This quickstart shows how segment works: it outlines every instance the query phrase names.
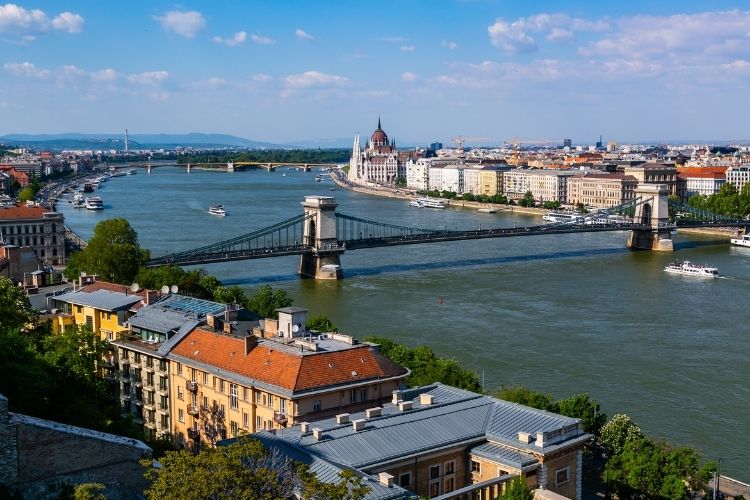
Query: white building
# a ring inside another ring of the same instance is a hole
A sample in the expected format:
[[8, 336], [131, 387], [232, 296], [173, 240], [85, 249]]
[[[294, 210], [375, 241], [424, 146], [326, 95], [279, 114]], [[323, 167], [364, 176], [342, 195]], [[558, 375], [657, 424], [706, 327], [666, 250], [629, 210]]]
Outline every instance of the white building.
[[462, 165], [448, 165], [442, 168], [442, 190], [450, 192], [454, 192], [460, 195], [460, 194], [464, 193], [464, 173], [465, 167]]
[[429, 169], [429, 178], [428, 176], [429, 188], [431, 190], [443, 190], [443, 170], [444, 166], [440, 165], [431, 165]]
[[688, 197], [698, 194], [699, 195], [709, 196], [718, 193], [722, 185], [726, 184], [726, 174], [711, 172], [707, 172], [703, 173], [689, 173], [684, 175], [686, 183], [686, 193]]
[[744, 185], [750, 181], [750, 164], [745, 164], [740, 166], [729, 167], [726, 172], [726, 182], [731, 183], [740, 191]]
[[567, 179], [576, 173], [571, 171], [547, 170], [535, 170], [517, 169], [509, 171], [503, 173], [504, 194], [511, 199], [519, 199], [523, 197], [526, 192], [531, 192], [535, 201], [539, 202], [552, 201], [567, 202]]
[[429, 170], [432, 162], [431, 159], [425, 158], [421, 158], [414, 161], [413, 159], [408, 161], [406, 165], [406, 171], [407, 187], [416, 190], [429, 190]]

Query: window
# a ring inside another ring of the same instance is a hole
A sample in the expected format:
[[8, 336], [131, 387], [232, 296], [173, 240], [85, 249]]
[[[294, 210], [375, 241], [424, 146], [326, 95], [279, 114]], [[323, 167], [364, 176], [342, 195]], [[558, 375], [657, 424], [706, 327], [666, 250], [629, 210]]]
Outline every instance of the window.
[[444, 474], [447, 475], [455, 473], [455, 461], [449, 461], [444, 464]]
[[360, 389], [360, 401], [366, 401], [367, 399], [367, 392], [368, 392], [366, 387]]
[[220, 406], [220, 416], [222, 417], [224, 416], [226, 412], [225, 411], [225, 406], [226, 405], [222, 404]]
[[569, 468], [567, 466], [561, 469], [557, 469], [555, 473], [556, 485], [558, 486], [565, 483], [569, 481]]
[[197, 382], [197, 371], [195, 368], [191, 368], [190, 370], [191, 374], [191, 381], [193, 382]]
[[410, 487], [411, 483], [411, 473], [404, 473], [399, 476], [399, 486], [406, 488]]
[[321, 410], [321, 401], [319, 400], [315, 400], [313, 404], [313, 412], [320, 412]]
[[244, 428], [248, 428], [249, 426], [249, 416], [247, 413], [243, 412], [243, 426]]
[[163, 429], [167, 429], [169, 428], [169, 424], [168, 417], [167, 415], [162, 415], [161, 418], [161, 428]]
[[237, 435], [239, 430], [239, 428], [238, 423], [234, 421], [230, 421], [230, 428], [231, 434], [233, 437]]
[[147, 383], [150, 387], [151, 386], [154, 384], [154, 375], [152, 372], [148, 372], [147, 375]]
[[256, 404], [260, 405], [262, 400], [261, 398], [261, 394], [260, 392], [256, 392]]
[[225, 383], [223, 379], [220, 379], [219, 382], [219, 392], [224, 393], [225, 389]]
[[203, 396], [203, 407], [207, 409], [208, 409], [208, 398], [207, 396]]
[[234, 410], [238, 410], [238, 388], [236, 384], [230, 384], [230, 407]]
[[504, 470], [500, 468], [498, 470], [498, 477], [500, 477], [504, 475], [509, 474], [509, 472]]
[[176, 363], [176, 373], [179, 375], [183, 374], [182, 373], [182, 367], [181, 363]]
[[429, 484], [429, 497], [431, 498], [436, 497], [440, 495], [440, 482], [438, 481], [434, 481]]
[[183, 409], [179, 409], [178, 412], [178, 421], [184, 423], [184, 411]]
[[160, 360], [159, 363], [159, 367], [160, 371], [166, 371], [166, 360]]
[[203, 372], [203, 383], [204, 385], [208, 385], [208, 379], [209, 377], [207, 372]]
[[141, 357], [140, 353], [136, 352], [134, 355], [134, 362], [136, 363], [140, 363], [141, 359]]
[[249, 399], [249, 389], [245, 387], [243, 387], [242, 390], [243, 397], [241, 398], [245, 401], [248, 401]]
[[472, 473], [482, 474], [481, 473], [481, 463], [475, 460], [471, 460], [471, 469]]
[[429, 475], [430, 479], [435, 479], [440, 477], [440, 470], [441, 466], [439, 465], [433, 465], [435, 466], [430, 466], [429, 471]]
[[184, 399], [183, 392], [183, 388], [180, 386], [178, 386], [178, 388], [177, 395], [178, 399], [182, 400]]
[[263, 406], [268, 406], [267, 395], [268, 394], [264, 393], [262, 395], [262, 402]]
[[453, 477], [449, 477], [444, 480], [444, 493], [452, 492], [455, 488], [455, 478]]
[[281, 398], [280, 399], [280, 413], [285, 414], [286, 412], [286, 400]]
[[86, 315], [86, 325], [89, 329], [93, 330], [93, 317], [88, 315]]
[[262, 420], [260, 416], [256, 416], [255, 431], [257, 431], [261, 429], [262, 425]]
[[350, 403], [355, 403], [356, 401], [356, 389], [351, 389], [350, 392]]
[[160, 384], [159, 386], [160, 390], [165, 391], [169, 390], [168, 389], [168, 378], [165, 376], [161, 376], [160, 379]]

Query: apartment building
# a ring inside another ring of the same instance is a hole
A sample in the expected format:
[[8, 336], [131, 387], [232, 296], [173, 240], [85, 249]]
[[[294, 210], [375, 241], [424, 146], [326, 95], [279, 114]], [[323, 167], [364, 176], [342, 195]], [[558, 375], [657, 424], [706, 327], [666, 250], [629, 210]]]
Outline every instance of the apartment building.
[[130, 332], [111, 343], [116, 350], [115, 365], [118, 369], [121, 413], [132, 417], [135, 422], [144, 426], [144, 430], [153, 437], [172, 436], [173, 415], [170, 410], [173, 406], [168, 354], [183, 338], [195, 328], [208, 322], [230, 332], [249, 331], [258, 322], [238, 308], [215, 302], [174, 294], [167, 294], [142, 307], [126, 321]]
[[683, 181], [685, 184], [686, 197], [697, 195], [709, 196], [718, 193], [721, 188], [726, 182], [726, 174], [715, 172], [696, 172], [695, 169], [687, 169], [690, 171], [678, 173], [678, 181]]
[[195, 328], [178, 341], [167, 356], [169, 363], [174, 437], [177, 443], [192, 449], [243, 433], [250, 433], [265, 429], [283, 429], [299, 422], [323, 418], [345, 411], [352, 411], [376, 405], [389, 398], [393, 390], [402, 387], [409, 371], [381, 355], [373, 345], [359, 342], [350, 336], [333, 333], [321, 334], [305, 330], [307, 309], [289, 307], [278, 310], [279, 320], [265, 319], [249, 335], [226, 331], [209, 322], [199, 328]]
[[572, 176], [567, 179], [567, 203], [574, 205], [580, 204], [596, 208], [605, 208], [619, 205], [634, 199], [634, 193], [638, 183], [635, 177], [621, 173], [613, 174], [591, 174]]
[[447, 165], [442, 168], [442, 186], [438, 189], [450, 192], [454, 192], [460, 195], [465, 192], [465, 180], [464, 175], [465, 169], [465, 165], [457, 165]]
[[428, 177], [428, 184], [429, 190], [437, 190], [439, 191], [443, 189], [443, 172], [444, 164], [437, 165], [433, 163], [429, 168]]
[[668, 186], [671, 195], [680, 196], [677, 179], [677, 171], [674, 165], [654, 163], [645, 163], [632, 166], [625, 166], [622, 170], [624, 174], [632, 176], [636, 178], [639, 184], [663, 184]]
[[36, 253], [40, 260], [52, 265], [61, 265], [65, 263], [65, 237], [64, 218], [63, 214], [51, 211], [41, 206], [16, 204], [18, 205], [0, 206], [0, 243], [19, 246], [31, 247]]
[[409, 160], [406, 164], [406, 173], [407, 187], [416, 190], [429, 190], [429, 171], [431, 163], [431, 159], [423, 158], [415, 160]]
[[503, 184], [504, 194], [510, 199], [521, 199], [527, 192], [531, 192], [535, 200], [539, 202], [550, 201], [558, 201], [561, 203], [567, 203], [567, 179], [576, 174], [570, 171], [515, 169], [503, 173]]
[[744, 165], [729, 167], [726, 172], [726, 182], [731, 183], [735, 186], [739, 192], [750, 180], [750, 164], [744, 164]]
[[401, 498], [411, 494], [430, 499], [475, 484], [480, 498], [495, 498], [499, 490], [487, 491], [492, 486], [500, 486], [515, 476], [523, 476], [529, 487], [545, 489], [569, 498], [580, 499], [582, 494], [582, 449], [593, 437], [583, 431], [579, 420], [500, 400], [437, 383], [432, 385], [394, 392], [389, 403], [354, 413], [344, 413], [313, 423], [303, 422], [290, 428], [260, 432], [253, 435], [267, 447], [312, 465], [311, 470], [323, 480], [337, 477], [335, 471], [350, 467], [366, 477], [366, 484], [373, 486], [371, 498]]

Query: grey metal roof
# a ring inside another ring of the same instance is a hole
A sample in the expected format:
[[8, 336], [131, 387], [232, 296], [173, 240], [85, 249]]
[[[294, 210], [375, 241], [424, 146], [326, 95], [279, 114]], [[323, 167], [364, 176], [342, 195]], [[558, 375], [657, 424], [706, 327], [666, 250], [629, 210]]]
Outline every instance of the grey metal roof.
[[[414, 494], [396, 485], [389, 487], [382, 484], [375, 477], [350, 468], [335, 464], [288, 442], [283, 440], [268, 432], [261, 432], [253, 435], [252, 437], [259, 440], [266, 448], [273, 448], [292, 460], [305, 464], [309, 467], [310, 472], [314, 473], [318, 480], [328, 483], [337, 483], [340, 479], [339, 473], [346, 469], [351, 470], [364, 479], [363, 484], [369, 488], [369, 492], [364, 496], [365, 500], [384, 500], [417, 498]], [[220, 441], [219, 446], [229, 444], [235, 440]]]
[[516, 469], [522, 469], [539, 463], [537, 459], [532, 455], [489, 442], [474, 447], [470, 450], [470, 454], [484, 458], [503, 465], [507, 465]]
[[103, 310], [112, 311], [120, 310], [129, 308], [134, 304], [140, 302], [143, 298], [137, 295], [122, 293], [101, 289], [93, 292], [77, 291], [67, 293], [53, 297], [55, 299], [77, 305], [92, 307]]
[[290, 307], [292, 306], [288, 307], [278, 308], [276, 310], [277, 312], [281, 312], [291, 314], [302, 312], [308, 312], [308, 309], [296, 307]]
[[197, 315], [162, 308], [158, 304], [142, 307], [133, 317], [129, 318], [128, 323], [133, 326], [165, 334], [173, 330], [179, 329], [185, 323], [198, 321]]

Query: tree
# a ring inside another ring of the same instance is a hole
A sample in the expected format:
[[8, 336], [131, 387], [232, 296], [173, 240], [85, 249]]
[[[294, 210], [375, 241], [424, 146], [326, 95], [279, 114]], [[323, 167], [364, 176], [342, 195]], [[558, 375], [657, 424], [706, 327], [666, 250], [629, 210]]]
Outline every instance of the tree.
[[33, 200], [35, 196], [34, 190], [31, 186], [27, 186], [22, 188], [17, 197], [18, 201], [24, 202]]
[[271, 318], [276, 318], [279, 316], [275, 309], [292, 306], [293, 300], [288, 295], [286, 291], [282, 289], [273, 290], [271, 286], [266, 284], [262, 286], [252, 295], [248, 301], [248, 309], [264, 317]]
[[62, 372], [68, 373], [77, 378], [86, 382], [92, 386], [99, 384], [103, 381], [96, 374], [97, 368], [108, 348], [108, 343], [103, 340], [86, 325], [77, 325], [66, 329], [58, 334], [47, 336], [42, 342], [44, 358], [50, 365], [55, 367]]
[[556, 401], [550, 409], [550, 411], [573, 418], [577, 418], [581, 419], [583, 430], [592, 434], [596, 437], [598, 437], [602, 428], [605, 424], [608, 416], [600, 411], [600, 405], [596, 401], [592, 400], [588, 394], [583, 393], [574, 395], [568, 398]]
[[535, 203], [533, 195], [530, 191], [527, 191], [521, 199], [519, 200], [518, 205], [524, 207], [534, 207]]
[[309, 317], [306, 323], [306, 329], [313, 330], [321, 332], [336, 332], [339, 330], [326, 315], [322, 313]]
[[504, 492], [499, 496], [499, 500], [533, 500], [534, 496], [533, 492], [528, 487], [524, 478], [520, 476], [514, 478], [507, 484]]
[[629, 440], [639, 439], [643, 436], [640, 430], [631, 420], [626, 414], [616, 414], [602, 427], [599, 439], [600, 444], [601, 444], [608, 456], [612, 457], [618, 454], [623, 450], [625, 443]]
[[22, 288], [15, 286], [13, 282], [6, 278], [0, 276], [0, 329], [23, 328], [36, 319], [37, 315]]
[[124, 218], [103, 220], [94, 227], [94, 234], [85, 249], [72, 255], [64, 275], [70, 279], [76, 279], [83, 270], [90, 274], [97, 274], [108, 280], [118, 283], [127, 284], [132, 283], [136, 276], [141, 265], [149, 259], [148, 251], [141, 249], [138, 243], [137, 233]]
[[107, 500], [107, 497], [105, 493], [106, 489], [106, 485], [99, 483], [82, 483], [75, 486], [73, 496], [73, 500]]
[[407, 182], [406, 178], [402, 177], [397, 177], [395, 180], [395, 186], [398, 187], [406, 187], [407, 183]]
[[535, 408], [545, 410], [549, 410], [553, 405], [553, 399], [551, 395], [538, 392], [521, 385], [514, 385], [516, 386], [500, 387], [502, 388], [493, 395], [497, 398]]
[[[160, 461], [161, 468], [153, 468], [148, 460], [141, 462], [147, 468], [145, 476], [154, 483], [145, 492], [147, 499], [183, 499], [188, 500], [233, 498], [237, 499], [268, 500], [291, 497], [300, 492], [303, 498], [313, 500], [324, 499], [361, 500], [369, 490], [358, 476], [350, 472], [342, 473], [340, 482], [330, 485], [323, 484], [314, 477], [304, 465], [294, 462], [277, 451], [264, 449], [259, 441], [243, 436], [230, 445], [203, 449], [197, 455], [186, 451], [168, 451]], [[184, 477], [190, 477], [191, 481], [185, 481]]]

